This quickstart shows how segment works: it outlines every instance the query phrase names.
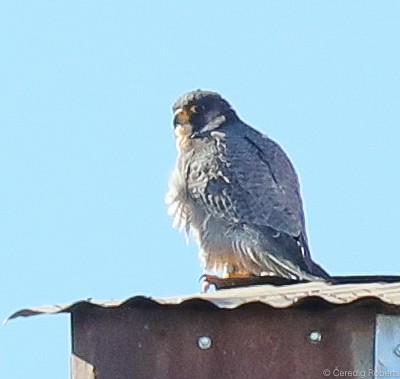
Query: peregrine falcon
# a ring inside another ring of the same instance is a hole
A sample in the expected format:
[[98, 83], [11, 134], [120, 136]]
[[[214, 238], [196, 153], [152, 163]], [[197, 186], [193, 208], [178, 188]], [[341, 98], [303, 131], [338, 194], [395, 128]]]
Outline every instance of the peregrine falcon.
[[288, 157], [278, 144], [243, 122], [229, 103], [216, 92], [197, 90], [184, 95], [173, 104], [175, 134], [178, 153], [175, 168], [171, 176], [166, 200], [169, 205], [169, 213], [173, 215], [175, 225], [186, 231], [186, 235], [192, 233], [199, 244], [200, 250], [199, 254], [205, 273], [223, 278], [243, 278], [257, 276], [275, 276], [295, 280], [325, 280], [330, 276], [311, 259], [307, 241], [304, 216], [297, 175]]

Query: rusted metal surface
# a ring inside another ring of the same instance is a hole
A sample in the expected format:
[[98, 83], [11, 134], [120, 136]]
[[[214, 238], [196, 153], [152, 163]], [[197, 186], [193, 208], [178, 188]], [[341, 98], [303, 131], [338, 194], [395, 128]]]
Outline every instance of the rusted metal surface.
[[375, 282], [331, 284], [322, 282], [302, 283], [287, 285], [260, 285], [222, 290], [212, 293], [166, 298], [151, 298], [138, 296], [122, 301], [82, 301], [67, 305], [23, 309], [13, 314], [10, 318], [40, 314], [71, 312], [73, 352], [72, 370], [73, 378], [82, 379], [146, 379], [261, 378], [275, 379], [298, 378], [320, 379], [324, 377], [355, 376], [359, 373], [369, 373], [379, 368], [380, 356], [374, 357], [374, 347], [380, 355], [393, 357], [393, 350], [387, 350], [385, 343], [375, 340], [375, 333], [383, 330], [392, 343], [396, 333], [385, 329], [385, 323], [376, 324], [376, 319], [385, 321], [390, 314], [400, 318], [400, 282]]
[[324, 378], [324, 370], [333, 370], [338, 367], [342, 370], [373, 370], [373, 343], [376, 309], [369, 303], [365, 302], [338, 307], [315, 301], [293, 308], [276, 309], [262, 304], [248, 304], [232, 310], [218, 308], [206, 302], [197, 301], [176, 306], [162, 306], [152, 303], [138, 305], [130, 304], [123, 307], [106, 308], [85, 304], [75, 307], [72, 313], [73, 353], [96, 368], [96, 379], [118, 379], [139, 378], [164, 379], [263, 378], [275, 379], [290, 378]]
[[166, 298], [157, 298], [137, 296], [129, 299], [118, 301], [98, 301], [90, 300], [63, 305], [46, 306], [23, 309], [14, 313], [9, 319], [40, 314], [50, 314], [64, 312], [71, 312], [83, 304], [94, 304], [105, 308], [139, 304], [146, 302], [151, 302], [163, 305], [175, 305], [194, 300], [203, 300], [223, 309], [233, 309], [244, 304], [258, 302], [266, 304], [276, 308], [284, 308], [289, 307], [318, 298], [322, 299], [328, 303], [340, 305], [354, 302], [364, 298], [371, 298], [379, 302], [390, 305], [400, 306], [400, 282], [390, 283], [383, 282], [342, 284], [333, 285], [325, 282], [311, 282], [305, 283], [279, 286], [267, 285], [260, 285], [222, 290], [212, 293], [198, 294]]

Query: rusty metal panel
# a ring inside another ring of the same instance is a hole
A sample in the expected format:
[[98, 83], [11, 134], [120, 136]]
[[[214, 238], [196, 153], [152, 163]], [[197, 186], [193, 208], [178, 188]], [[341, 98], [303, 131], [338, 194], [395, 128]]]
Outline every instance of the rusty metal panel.
[[112, 308], [104, 308], [86, 304], [76, 307], [72, 313], [73, 353], [94, 366], [97, 379], [165, 379], [264, 378], [272, 379], [301, 378], [324, 378], [324, 370], [330, 370], [330, 374], [337, 368], [346, 371], [362, 370], [367, 371], [373, 369], [373, 348], [376, 312], [373, 306], [358, 304], [343, 306], [331, 306], [317, 302], [293, 308], [276, 309], [262, 304], [248, 304], [232, 310], [218, 308], [206, 302], [197, 301], [177, 306], [161, 306], [150, 302], [146, 305], [136, 306], [130, 304]]

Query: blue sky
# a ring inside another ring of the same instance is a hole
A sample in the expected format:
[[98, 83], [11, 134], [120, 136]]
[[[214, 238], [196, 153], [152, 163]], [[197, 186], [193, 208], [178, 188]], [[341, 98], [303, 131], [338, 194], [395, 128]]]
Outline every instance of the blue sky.
[[[398, 233], [400, 208], [400, 131], [400, 3], [396, 1], [255, 1], [251, 2], [213, 1], [192, 2], [176, 1], [6, 1], [0, 3], [0, 174], [3, 182], [0, 188], [1, 319], [21, 307], [70, 302], [91, 297], [98, 299], [122, 299], [138, 294], [161, 296], [198, 292], [200, 271], [195, 243], [185, 246], [183, 235], [172, 229], [163, 199], [176, 155], [171, 120], [171, 104], [184, 92], [201, 87], [221, 92], [235, 107], [242, 118], [280, 143], [292, 158], [300, 175], [307, 216], [308, 233], [314, 258], [332, 274], [400, 274]], [[70, 344], [68, 315], [22, 318], [0, 329], [0, 377], [45, 379], [68, 378]]]

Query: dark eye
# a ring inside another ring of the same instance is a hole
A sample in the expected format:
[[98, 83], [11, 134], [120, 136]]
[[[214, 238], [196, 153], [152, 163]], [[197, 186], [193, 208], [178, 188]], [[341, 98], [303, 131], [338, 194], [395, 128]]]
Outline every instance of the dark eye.
[[193, 113], [198, 113], [199, 109], [199, 106], [195, 105], [192, 105], [190, 108], [190, 112]]

